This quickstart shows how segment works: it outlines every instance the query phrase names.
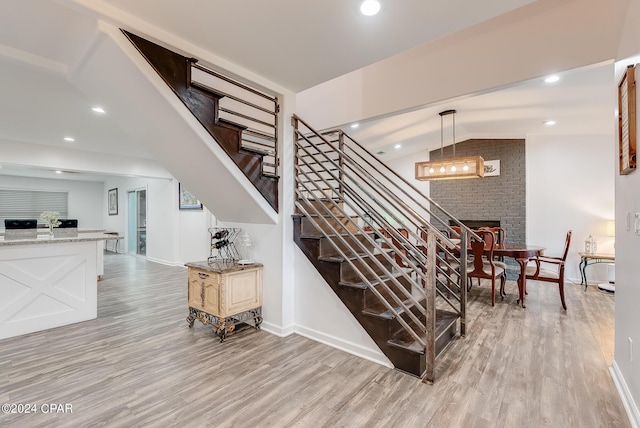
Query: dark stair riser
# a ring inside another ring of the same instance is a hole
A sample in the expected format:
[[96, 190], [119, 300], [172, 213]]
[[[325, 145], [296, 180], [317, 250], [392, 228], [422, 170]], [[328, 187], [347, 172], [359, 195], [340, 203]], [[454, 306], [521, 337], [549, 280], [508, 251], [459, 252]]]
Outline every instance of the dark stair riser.
[[[447, 336], [445, 331], [449, 330], [451, 322], [453, 322], [453, 329], [455, 333], [457, 330], [457, 323], [449, 317], [444, 316], [444, 311], [437, 311], [436, 316], [436, 335]], [[418, 308], [414, 306], [410, 310], [423, 324], [426, 318], [425, 315], [420, 312]], [[400, 315], [406, 323], [413, 326], [414, 322], [406, 312]], [[399, 322], [398, 327], [390, 331], [393, 336], [398, 335], [403, 333], [403, 329]], [[422, 301], [418, 302], [425, 308], [425, 303], [423, 299]], [[437, 344], [436, 348], [437, 352], [442, 349]], [[448, 341], [444, 344], [448, 343]]]
[[[361, 259], [351, 259], [351, 262], [341, 262], [341, 279], [345, 281], [357, 281], [361, 280], [361, 275], [363, 275], [367, 278], [373, 279], [377, 276], [387, 275], [393, 272], [393, 263], [388, 260], [383, 254], [377, 254], [372, 257], [364, 255], [360, 255]], [[373, 261], [374, 257], [378, 262]]]
[[[380, 284], [376, 284], [375, 288], [380, 295], [394, 308], [398, 306], [398, 303], [391, 297], [387, 288], [394, 292], [403, 301], [407, 301], [408, 299], [400, 287], [404, 288], [410, 294], [414, 285], [415, 284], [403, 276], [397, 276], [394, 280], [390, 279], [386, 279], [383, 281], [386, 287], [384, 287]], [[383, 304], [373, 291], [367, 289], [365, 292], [364, 304], [365, 310], [369, 310], [373, 312], [381, 312], [387, 310], [383, 308]]]
[[[457, 336], [458, 330], [458, 316], [450, 311], [436, 311], [436, 355], [439, 355], [451, 342]], [[389, 341], [392, 346], [406, 349], [412, 352], [422, 353], [422, 349], [411, 335], [402, 328], [401, 324], [399, 322], [390, 326], [392, 339]], [[414, 324], [405, 313], [402, 317], [412, 328]], [[420, 319], [424, 319], [423, 315]]]
[[353, 233], [358, 231], [357, 227], [353, 223], [353, 222], [358, 223], [358, 216], [351, 217], [351, 221], [346, 217], [338, 217], [337, 221], [328, 215], [319, 217], [310, 212], [313, 219], [317, 224], [318, 228], [306, 217], [302, 217], [302, 232], [304, 236], [311, 235], [322, 235], [318, 230], [326, 232], [328, 234], [338, 233], [342, 234], [348, 231]]
[[[376, 243], [372, 243], [374, 238], [373, 234], [366, 235], [342, 236], [342, 240], [337, 237], [325, 238], [324, 237], [320, 239], [320, 256], [326, 256], [328, 257], [341, 255], [335, 247], [336, 246], [348, 255], [352, 248], [359, 252], [363, 252], [362, 247], [363, 247], [372, 252]], [[371, 242], [365, 237], [369, 236]]]
[[[341, 210], [344, 211], [344, 204], [341, 202], [337, 202], [335, 206], [332, 203], [325, 199], [314, 200], [312, 199], [307, 202], [303, 200], [298, 200], [298, 202], [307, 212], [311, 214], [315, 213], [312, 207], [314, 207], [321, 213], [325, 213], [327, 210], [327, 208], [337, 216], [342, 216]], [[302, 213], [297, 207], [295, 212]]]

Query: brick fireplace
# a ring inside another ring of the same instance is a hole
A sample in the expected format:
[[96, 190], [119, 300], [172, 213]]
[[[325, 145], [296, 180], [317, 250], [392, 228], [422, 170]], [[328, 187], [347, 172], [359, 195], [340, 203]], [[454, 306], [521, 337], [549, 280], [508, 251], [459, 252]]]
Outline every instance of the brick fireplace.
[[[526, 243], [526, 190], [525, 139], [473, 139], [456, 144], [456, 157], [479, 155], [487, 161], [500, 160], [500, 175], [476, 179], [430, 181], [430, 196], [449, 212], [469, 226], [480, 225], [490, 226], [489, 222], [498, 222], [501, 227], [505, 229], [507, 243]], [[516, 279], [518, 270], [516, 263], [510, 260], [508, 264], [514, 268], [509, 270], [509, 279]], [[440, 149], [430, 152], [431, 159], [435, 160], [440, 158]], [[452, 157], [452, 146], [444, 148], [444, 157]]]

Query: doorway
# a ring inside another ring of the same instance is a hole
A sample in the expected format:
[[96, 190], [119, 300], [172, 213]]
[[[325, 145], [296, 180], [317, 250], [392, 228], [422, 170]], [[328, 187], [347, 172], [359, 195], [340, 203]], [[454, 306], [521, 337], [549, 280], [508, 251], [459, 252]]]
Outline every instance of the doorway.
[[128, 226], [127, 249], [128, 253], [146, 256], [146, 213], [147, 209], [146, 204], [146, 189], [137, 189], [128, 192]]

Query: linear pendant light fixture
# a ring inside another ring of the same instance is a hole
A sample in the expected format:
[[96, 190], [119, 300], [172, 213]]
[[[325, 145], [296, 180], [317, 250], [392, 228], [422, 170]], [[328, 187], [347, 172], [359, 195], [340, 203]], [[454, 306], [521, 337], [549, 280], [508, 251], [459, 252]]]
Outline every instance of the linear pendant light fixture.
[[[456, 110], [447, 110], [439, 113], [441, 120], [441, 159], [432, 161], [422, 162], [415, 163], [415, 178], [422, 181], [433, 180], [464, 179], [469, 178], [479, 178], [484, 177], [484, 160], [481, 156], [455, 157], [455, 118]], [[452, 115], [453, 151], [453, 158], [444, 159], [443, 147], [444, 123], [444, 116]]]

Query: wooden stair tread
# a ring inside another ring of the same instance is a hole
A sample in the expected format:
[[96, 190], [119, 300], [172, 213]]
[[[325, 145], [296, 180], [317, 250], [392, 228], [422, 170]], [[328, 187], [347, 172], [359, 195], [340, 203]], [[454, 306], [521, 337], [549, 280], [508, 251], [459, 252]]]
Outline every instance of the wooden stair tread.
[[338, 236], [347, 237], [364, 235], [368, 235], [372, 236], [374, 232], [366, 232], [365, 234], [357, 233], [350, 234], [346, 233], [342, 233], [338, 234], [332, 233], [323, 234], [319, 232], [316, 234], [308, 232], [304, 233], [301, 233], [300, 236], [301, 239], [312, 239], [329, 238], [333, 238]]
[[333, 216], [329, 214], [322, 214], [320, 215], [312, 213], [309, 213], [309, 217], [317, 217], [332, 218], [334, 217], [338, 219], [345, 219], [349, 218], [353, 219], [355, 218], [359, 218], [359, 216], [355, 214], [353, 215], [346, 215], [338, 214], [334, 213]]
[[262, 156], [275, 156], [275, 152], [274, 150], [266, 149], [262, 149], [257, 147], [245, 146], [244, 145], [240, 147], [240, 150], [248, 152]]
[[[408, 351], [420, 354], [425, 353], [423, 348], [406, 330], [400, 330], [387, 343], [392, 346], [404, 349]], [[452, 325], [458, 320], [459, 316], [457, 313], [443, 310], [436, 310], [436, 342], [441, 335], [447, 332]]]
[[[326, 262], [330, 262], [339, 263], [346, 262], [347, 260], [356, 261], [358, 260], [358, 256], [365, 259], [371, 257], [366, 253], [358, 253], [350, 257], [346, 258], [339, 255], [333, 256], [332, 255], [328, 256], [318, 256], [318, 260]], [[390, 253], [394, 251], [393, 249], [382, 249], [382, 252], [378, 249], [374, 249], [371, 255], [376, 256], [381, 254], [384, 252]]]
[[[241, 130], [245, 130], [249, 128], [245, 125], [240, 124], [227, 119], [222, 118], [218, 118], [217, 123], [224, 125], [230, 126], [234, 128], [237, 128]], [[198, 86], [198, 90], [209, 92], [215, 95], [220, 96], [214, 91], [209, 90], [211, 89], [203, 89], [203, 87], [202, 86]], [[223, 96], [219, 98], [224, 98], [224, 96]]]
[[[380, 301], [376, 301], [373, 305], [367, 307], [362, 310], [363, 314], [371, 316], [378, 317], [386, 319], [394, 319], [396, 316], [391, 310], [387, 309], [385, 305]], [[402, 315], [405, 311], [404, 307], [399, 306], [395, 303], [391, 304], [398, 315]], [[410, 311], [415, 305], [408, 299], [404, 299], [403, 303]]]
[[[357, 281], [341, 280], [339, 283], [340, 286], [355, 288], [362, 289], [367, 289], [368, 285], [361, 281]], [[401, 272], [394, 272], [392, 276], [381, 274], [379, 275], [382, 280], [383, 281], [387, 280], [391, 278], [397, 278], [401, 276]], [[371, 284], [374, 286], [378, 285], [381, 282], [376, 279], [370, 279]]]

